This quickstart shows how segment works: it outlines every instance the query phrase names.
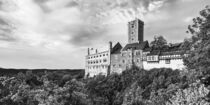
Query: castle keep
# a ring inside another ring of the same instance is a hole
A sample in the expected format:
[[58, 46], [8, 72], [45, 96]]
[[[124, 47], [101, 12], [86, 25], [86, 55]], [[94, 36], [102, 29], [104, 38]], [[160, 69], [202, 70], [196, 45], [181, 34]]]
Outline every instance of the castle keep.
[[109, 47], [107, 51], [102, 52], [98, 52], [96, 48], [96, 50], [88, 48], [88, 53], [86, 57], [86, 60], [85, 75], [91, 77], [98, 74], [107, 75], [111, 73], [120, 73], [125, 70], [130, 68], [134, 65], [140, 68], [143, 68], [148, 70], [154, 68], [161, 68], [166, 67], [164, 68], [180, 69], [184, 68], [182, 56], [187, 56], [182, 54], [180, 48], [181, 44], [175, 44], [171, 45], [165, 50], [154, 49], [150, 47], [148, 41], [144, 41], [144, 22], [138, 19], [135, 19], [135, 20], [128, 22], [128, 43], [123, 48], [119, 42], [113, 46], [112, 47], [112, 42], [109, 42]]

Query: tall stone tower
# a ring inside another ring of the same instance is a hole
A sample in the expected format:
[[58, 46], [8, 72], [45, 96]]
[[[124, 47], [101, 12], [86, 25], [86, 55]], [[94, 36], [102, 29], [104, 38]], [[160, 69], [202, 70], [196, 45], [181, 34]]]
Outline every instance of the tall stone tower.
[[128, 42], [129, 44], [134, 43], [139, 43], [145, 41], [143, 40], [144, 26], [144, 22], [136, 18], [136, 19], [128, 23]]

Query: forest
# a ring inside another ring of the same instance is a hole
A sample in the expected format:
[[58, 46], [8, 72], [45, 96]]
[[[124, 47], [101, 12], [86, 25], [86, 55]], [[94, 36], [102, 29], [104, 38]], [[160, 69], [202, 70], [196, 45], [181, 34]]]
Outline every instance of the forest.
[[[90, 78], [83, 78], [84, 73], [70, 73], [53, 71], [35, 72], [32, 70], [28, 70], [21, 72], [10, 74], [1, 74], [0, 81], [0, 105], [210, 105], [210, 56], [210, 6], [206, 6], [203, 10], [200, 11], [200, 16], [193, 19], [193, 24], [188, 26], [187, 33], [193, 35], [189, 38], [184, 40], [182, 45], [182, 49], [190, 54], [184, 58], [184, 63], [187, 69], [181, 70], [174, 70], [167, 68], [152, 69], [148, 71], [143, 69], [140, 69], [134, 66], [130, 69], [124, 71], [120, 74], [113, 74], [106, 76], [100, 75]], [[158, 45], [154, 43], [153, 44], [161, 48], [161, 44]]]

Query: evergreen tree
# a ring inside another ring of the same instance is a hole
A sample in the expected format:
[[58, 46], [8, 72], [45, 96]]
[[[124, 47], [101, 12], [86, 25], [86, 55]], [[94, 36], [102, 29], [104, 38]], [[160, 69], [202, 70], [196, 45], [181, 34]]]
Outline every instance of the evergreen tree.
[[[192, 70], [193, 69], [197, 70], [200, 75], [206, 74], [210, 69], [210, 65], [209, 67], [210, 61], [210, 6], [206, 6], [206, 7], [204, 10], [200, 11], [200, 17], [194, 18], [193, 20], [193, 24], [188, 26], [188, 30], [187, 32], [192, 34], [192, 36], [190, 39], [185, 41], [185, 44], [190, 44], [191, 45], [189, 55], [184, 61], [184, 63], [188, 68]], [[185, 45], [187, 46], [189, 45]], [[187, 41], [189, 42], [186, 42]]]

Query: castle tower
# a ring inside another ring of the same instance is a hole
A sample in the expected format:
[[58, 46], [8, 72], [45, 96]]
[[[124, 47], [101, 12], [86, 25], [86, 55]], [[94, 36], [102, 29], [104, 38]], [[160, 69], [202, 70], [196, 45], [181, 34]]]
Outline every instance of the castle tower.
[[143, 40], [144, 28], [144, 22], [136, 18], [136, 19], [130, 22], [128, 22], [128, 42], [129, 44], [134, 43], [139, 43], [145, 41]]

